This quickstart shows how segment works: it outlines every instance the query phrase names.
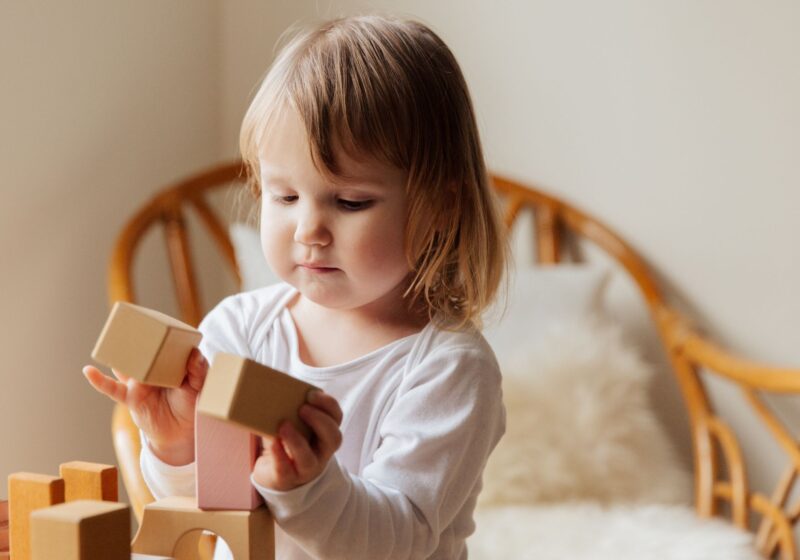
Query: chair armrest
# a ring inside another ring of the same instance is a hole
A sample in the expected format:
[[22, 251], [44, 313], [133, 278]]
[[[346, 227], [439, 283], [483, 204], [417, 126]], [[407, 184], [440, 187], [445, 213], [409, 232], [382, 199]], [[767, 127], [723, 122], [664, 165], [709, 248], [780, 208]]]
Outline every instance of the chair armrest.
[[665, 333], [669, 351], [679, 358], [706, 369], [711, 374], [726, 378], [745, 388], [780, 393], [800, 393], [800, 368], [778, 367], [749, 360], [734, 354], [702, 334], [681, 315], [665, 306], [661, 306], [658, 315]]
[[121, 476], [137, 521], [141, 522], [144, 506], [155, 500], [145, 483], [140, 468], [139, 458], [141, 449], [141, 444], [138, 427], [134, 423], [126, 406], [118, 403], [114, 409], [112, 419], [112, 431], [113, 443]]

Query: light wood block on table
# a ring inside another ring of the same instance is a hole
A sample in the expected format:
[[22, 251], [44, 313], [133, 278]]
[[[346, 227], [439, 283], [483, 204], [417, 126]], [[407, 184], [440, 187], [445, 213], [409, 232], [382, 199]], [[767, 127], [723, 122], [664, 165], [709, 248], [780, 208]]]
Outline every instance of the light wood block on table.
[[14, 560], [31, 560], [30, 537], [30, 516], [33, 511], [63, 503], [65, 498], [65, 484], [62, 478], [52, 476], [22, 472], [10, 475], [8, 479], [9, 512], [10, 526], [10, 550], [13, 551]]
[[106, 501], [92, 500], [76, 500], [32, 512], [30, 517], [31, 533], [31, 560], [129, 560], [131, 553], [130, 534], [131, 512], [129, 505]]
[[76, 500], [96, 500], [118, 502], [118, 472], [116, 466], [82, 461], [73, 461], [60, 465], [60, 474], [65, 482], [65, 501], [70, 502]]

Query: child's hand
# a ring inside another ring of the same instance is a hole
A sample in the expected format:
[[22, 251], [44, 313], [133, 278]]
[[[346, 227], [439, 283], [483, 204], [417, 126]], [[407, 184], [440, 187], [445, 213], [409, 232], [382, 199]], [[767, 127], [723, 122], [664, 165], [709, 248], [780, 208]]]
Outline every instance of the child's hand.
[[299, 411], [300, 418], [310, 427], [314, 435], [310, 444], [295, 428], [289, 421], [285, 421], [280, 425], [278, 437], [262, 437], [263, 447], [261, 456], [257, 459], [253, 473], [254, 481], [264, 487], [280, 491], [288, 491], [311, 481], [321, 474], [330, 459], [342, 443], [342, 435], [340, 429], [343, 413], [337, 401], [331, 396], [321, 391], [314, 391], [309, 394], [307, 403], [302, 406]]
[[144, 384], [113, 370], [116, 380], [106, 376], [93, 366], [84, 366], [83, 372], [90, 384], [98, 391], [114, 400], [127, 406], [135, 423], [146, 435], [153, 451], [160, 459], [170, 464], [179, 465], [187, 464], [194, 460], [194, 433], [195, 407], [198, 394], [203, 386], [208, 369], [208, 362], [196, 347], [187, 360], [185, 377], [180, 388], [166, 388]]

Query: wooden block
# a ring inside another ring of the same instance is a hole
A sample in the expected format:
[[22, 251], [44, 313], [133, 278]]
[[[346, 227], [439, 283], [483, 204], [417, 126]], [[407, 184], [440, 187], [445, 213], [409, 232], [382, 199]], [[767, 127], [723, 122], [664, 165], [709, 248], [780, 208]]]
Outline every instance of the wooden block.
[[306, 402], [307, 394], [316, 387], [284, 373], [250, 360], [230, 354], [218, 353], [209, 371], [197, 405], [197, 410], [204, 414], [242, 426], [262, 435], [275, 435], [281, 421], [288, 418], [302, 435], [310, 439], [311, 432], [305, 423], [300, 420], [298, 413], [300, 406]]
[[0, 522], [0, 552], [7, 551], [9, 550], [9, 524], [6, 522]]
[[168, 387], [180, 387], [184, 377], [187, 359], [192, 350], [200, 341], [202, 337], [201, 333], [189, 325], [160, 312], [123, 302], [116, 302], [92, 352], [93, 359], [126, 375], [147, 384]]
[[180, 497], [170, 497], [146, 505], [140, 527], [133, 541], [132, 552], [139, 554], [173, 556], [176, 545], [183, 534], [196, 529], [203, 529], [211, 531], [224, 539], [230, 548], [236, 560], [274, 560], [274, 523], [268, 509], [264, 506], [252, 511], [203, 511], [198, 508], [194, 498]]
[[77, 500], [33, 512], [30, 517], [31, 529], [31, 560], [130, 560], [131, 555], [130, 534], [130, 506], [114, 502], [91, 500]]
[[64, 480], [57, 477], [23, 472], [10, 475], [8, 479], [9, 512], [10, 524], [10, 549], [13, 553], [14, 560], [30, 560], [30, 516], [33, 511], [65, 502], [65, 487]]
[[9, 551], [9, 529], [8, 506], [8, 501], [0, 501], [0, 553]]
[[116, 466], [80, 461], [74, 461], [60, 464], [60, 475], [65, 481], [65, 501], [85, 500], [118, 501], [118, 474]]
[[196, 416], [195, 429], [196, 484], [198, 507], [204, 510], [222, 509], [235, 510], [254, 510], [264, 502], [250, 481], [250, 476], [260, 451], [260, 437], [246, 429], [198, 412]]
[[9, 551], [9, 528], [8, 501], [0, 501], [0, 553]]

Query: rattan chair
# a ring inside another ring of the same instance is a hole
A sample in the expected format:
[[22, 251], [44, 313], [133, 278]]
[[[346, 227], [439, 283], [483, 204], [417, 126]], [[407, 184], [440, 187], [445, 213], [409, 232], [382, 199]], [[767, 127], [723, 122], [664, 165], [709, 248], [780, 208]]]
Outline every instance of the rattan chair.
[[[724, 510], [736, 526], [754, 533], [756, 546], [765, 558], [797, 559], [797, 548], [792, 529], [800, 516], [800, 502], [787, 504], [800, 470], [800, 447], [787, 428], [765, 404], [761, 393], [800, 393], [800, 369], [772, 367], [739, 359], [701, 334], [669, 304], [643, 259], [622, 239], [597, 220], [560, 199], [504, 178], [493, 176], [493, 184], [504, 203], [506, 226], [512, 227], [521, 210], [528, 207], [534, 212], [537, 259], [540, 264], [556, 265], [565, 258], [566, 238], [588, 239], [613, 258], [629, 273], [646, 303], [681, 390], [689, 416], [693, 449], [696, 511], [699, 516], [720, 516]], [[157, 227], [163, 230], [181, 319], [196, 326], [203, 315], [189, 242], [188, 212], [194, 212], [217, 245], [222, 259], [240, 283], [240, 275], [225, 221], [216, 215], [206, 197], [215, 190], [243, 187], [242, 164], [238, 160], [209, 169], [162, 190], [126, 223], [115, 244], [109, 270], [109, 303], [119, 300], [137, 302], [133, 274], [138, 247], [146, 233]], [[737, 385], [788, 457], [786, 469], [770, 496], [753, 490], [748, 484], [742, 449], [729, 425], [716, 413], [708, 396], [705, 375], [718, 375]], [[139, 472], [140, 443], [137, 430], [124, 406], [116, 405], [112, 422], [113, 440], [123, 480], [137, 519], [141, 520], [144, 505], [153, 500]]]

